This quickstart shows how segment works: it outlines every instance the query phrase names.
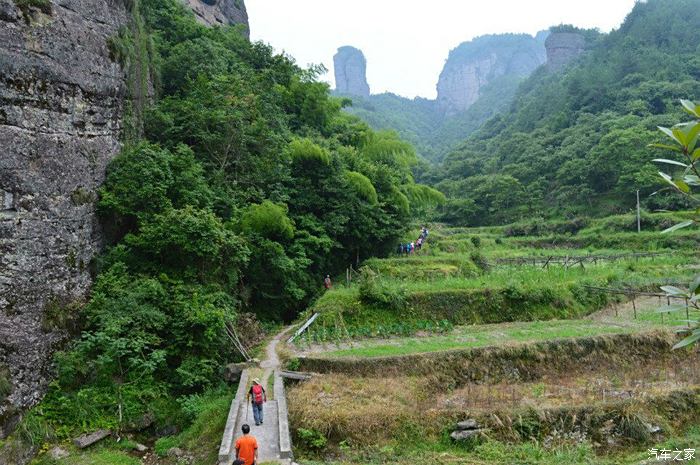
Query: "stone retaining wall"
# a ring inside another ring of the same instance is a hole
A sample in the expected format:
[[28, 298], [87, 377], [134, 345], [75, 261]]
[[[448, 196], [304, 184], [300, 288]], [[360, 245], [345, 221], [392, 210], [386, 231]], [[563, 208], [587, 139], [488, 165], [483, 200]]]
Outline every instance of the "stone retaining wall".
[[241, 403], [245, 402], [246, 394], [246, 387], [248, 386], [249, 370], [245, 369], [241, 374], [237, 391], [230, 408], [218, 456], [220, 465], [227, 465], [233, 462], [235, 458], [234, 438], [236, 433], [235, 429], [239, 415], [241, 411]]
[[340, 358], [300, 357], [300, 370], [318, 373], [340, 373], [368, 377], [403, 376], [429, 376], [455, 387], [469, 383], [524, 382], [537, 380], [546, 375], [564, 374], [607, 366], [620, 367], [633, 365], [640, 362], [654, 360], [661, 365], [675, 359], [681, 362], [689, 354], [670, 350], [678, 338], [668, 330], [647, 333], [611, 335], [564, 339], [504, 346], [497, 346], [388, 357]]

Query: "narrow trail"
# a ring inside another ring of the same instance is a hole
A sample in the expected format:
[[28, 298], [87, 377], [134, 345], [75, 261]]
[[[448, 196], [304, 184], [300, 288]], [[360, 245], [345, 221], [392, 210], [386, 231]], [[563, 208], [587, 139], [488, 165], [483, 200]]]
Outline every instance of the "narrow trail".
[[282, 338], [288, 333], [288, 328], [285, 328], [271, 340], [266, 349], [266, 359], [260, 363], [260, 367], [264, 369], [261, 380], [261, 384], [266, 387], [269, 385], [269, 379], [272, 375], [274, 370], [279, 369], [280, 363], [277, 351], [277, 347]]
[[[234, 440], [242, 435], [241, 428], [243, 424], [248, 424], [251, 429], [251, 434], [257, 438], [259, 458], [257, 463], [273, 462], [285, 464], [291, 463], [288, 459], [282, 459], [280, 455], [280, 438], [278, 408], [278, 404], [273, 392], [268, 392], [268, 399], [263, 408], [263, 422], [260, 426], [255, 425], [251, 402], [247, 400], [241, 403], [241, 410], [236, 423]], [[285, 336], [289, 328], [285, 328], [272, 339], [266, 349], [266, 359], [260, 362], [260, 367], [264, 370], [260, 382], [268, 391], [269, 380], [275, 370], [280, 369], [280, 362], [277, 353], [277, 346]]]

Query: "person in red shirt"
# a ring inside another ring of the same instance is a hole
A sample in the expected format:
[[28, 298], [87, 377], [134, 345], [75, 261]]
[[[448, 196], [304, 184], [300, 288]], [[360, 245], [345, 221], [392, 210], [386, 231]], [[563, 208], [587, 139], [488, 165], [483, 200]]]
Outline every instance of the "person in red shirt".
[[248, 397], [252, 397], [252, 408], [254, 416], [256, 426], [263, 425], [263, 403], [267, 402], [265, 389], [261, 386], [259, 378], [255, 378], [251, 387], [248, 392]]
[[324, 280], [324, 286], [326, 290], [327, 290], [331, 289], [332, 285], [331, 280], [329, 275], [327, 275]]
[[258, 447], [256, 438], [250, 434], [250, 427], [247, 423], [242, 426], [243, 435], [235, 441], [236, 457], [237, 460], [242, 460], [244, 465], [255, 465], [258, 459]]

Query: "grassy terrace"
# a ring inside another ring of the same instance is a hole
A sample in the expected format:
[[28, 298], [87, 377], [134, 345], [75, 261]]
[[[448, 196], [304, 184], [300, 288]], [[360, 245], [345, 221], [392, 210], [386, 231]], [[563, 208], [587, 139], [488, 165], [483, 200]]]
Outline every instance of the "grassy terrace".
[[[313, 465], [412, 465], [420, 463], [431, 463], [449, 465], [492, 465], [511, 464], [544, 465], [557, 464], [580, 465], [638, 465], [642, 463], [650, 463], [647, 448], [640, 446], [634, 451], [619, 452], [611, 449], [608, 454], [596, 454], [590, 444], [555, 444], [554, 447], [531, 442], [520, 444], [507, 444], [496, 441], [488, 441], [477, 445], [470, 449], [454, 447], [445, 442], [432, 443], [418, 439], [408, 444], [390, 444], [380, 448], [355, 452], [349, 450], [345, 459], [327, 460], [305, 460], [304, 464]], [[697, 447], [700, 442], [700, 427], [693, 427], [675, 438], [654, 445], [657, 449], [680, 450]]]
[[[664, 256], [602, 263], [566, 269], [559, 265], [545, 269], [529, 266], [498, 266], [483, 272], [466, 256], [425, 255], [369, 262], [367, 267], [377, 271], [349, 287], [340, 286], [325, 294], [317, 301], [311, 310], [322, 315], [307, 336], [307, 342], [330, 341], [396, 335], [406, 336], [421, 331], [430, 331], [436, 328], [422, 326], [427, 322], [447, 321], [452, 325], [468, 325], [509, 322], [578, 319], [624, 299], [624, 296], [602, 293], [586, 286], [656, 290], [661, 284], [686, 282], [692, 274], [690, 267], [697, 259], [689, 254], [680, 253]], [[651, 324], [661, 323], [661, 315], [646, 312], [640, 319]], [[591, 331], [615, 332], [620, 323], [613, 322], [607, 326], [589, 327]], [[455, 344], [446, 336], [438, 344], [450, 348]], [[480, 334], [480, 330], [469, 328], [466, 332]], [[582, 329], [581, 322], [572, 325]], [[561, 321], [552, 325], [568, 325]]]
[[[649, 230], [638, 233], [628, 230], [637, 223], [628, 215], [598, 220], [528, 223], [503, 227], [457, 228], [433, 227], [423, 250], [414, 254], [368, 260], [349, 286], [339, 285], [319, 298], [308, 312], [320, 312], [320, 317], [300, 344], [336, 343], [373, 338], [407, 337], [427, 333], [443, 333], [430, 338], [413, 338], [403, 343], [392, 341], [331, 349], [338, 356], [384, 354], [445, 350], [507, 341], [532, 340], [634, 331], [669, 323], [651, 310], [640, 315], [635, 325], [625, 321], [587, 322], [556, 321], [579, 319], [626, 299], [623, 295], [607, 294], [590, 288], [595, 287], [657, 291], [662, 284], [682, 285], [690, 279], [698, 262], [697, 247], [700, 242], [700, 232], [690, 229], [671, 235]], [[545, 269], [540, 265], [497, 263], [499, 259], [526, 257], [546, 257], [617, 256], [640, 252], [655, 252], [661, 255], [596, 261], [570, 267], [553, 264]], [[685, 217], [666, 214], [645, 215], [644, 226], [664, 228]], [[513, 323], [503, 329], [477, 328], [473, 325]], [[418, 236], [418, 229], [404, 237], [405, 242]], [[492, 331], [504, 333], [500, 340], [490, 335]], [[450, 333], [454, 326], [469, 326]], [[573, 225], [578, 229], [572, 232], [564, 232]], [[582, 242], [588, 243], [585, 247], [576, 246]], [[551, 247], [559, 242], [563, 247]]]
[[[625, 260], [591, 266], [587, 265], [583, 268], [577, 266], [568, 269], [558, 266], [552, 266], [546, 269], [529, 266], [499, 266], [478, 276], [470, 277], [449, 276], [443, 279], [419, 280], [408, 277], [401, 279], [385, 279], [384, 283], [395, 288], [401, 287], [409, 291], [421, 292], [471, 288], [496, 287], [511, 285], [515, 283], [523, 285], [549, 283], [566, 284], [589, 280], [625, 283], [638, 283], [672, 281], [686, 278], [690, 275], [686, 266], [694, 261], [694, 258], [682, 255], [671, 255], [654, 258], [641, 258], [637, 260]], [[419, 267], [421, 263], [410, 263], [410, 266]]]
[[[659, 323], [645, 324], [640, 322], [636, 324], [621, 321], [617, 324], [587, 320], [553, 320], [540, 322], [521, 322], [456, 328], [448, 334], [435, 336], [398, 338], [393, 340], [367, 340], [340, 345], [341, 349], [333, 350], [331, 346], [326, 346], [323, 353], [324, 357], [373, 357], [402, 355], [497, 345], [539, 341], [563, 338], [583, 337], [606, 334], [623, 334], [664, 327]], [[318, 346], [312, 346], [314, 350], [323, 350]]]
[[[630, 231], [630, 215], [576, 223], [576, 231], [566, 232], [572, 221], [479, 228], [433, 228], [426, 247], [418, 254], [369, 260], [349, 287], [339, 285], [319, 298], [310, 310], [321, 315], [308, 332], [295, 343], [301, 369], [323, 373], [289, 389], [290, 422], [297, 431], [313, 432], [328, 441], [322, 456], [301, 436], [295, 444], [309, 464], [357, 465], [431, 463], [454, 464], [637, 464], [648, 458], [645, 447], [697, 448], [700, 393], [697, 363], [686, 363], [692, 355], [671, 350], [675, 337], [670, 330], [684, 326], [685, 312], [656, 313], [666, 299], [637, 296], [633, 302], [623, 295], [602, 293], [587, 286], [658, 291], [661, 284], [686, 283], [697, 270], [700, 234], [694, 229], [670, 236], [651, 231], [638, 234]], [[624, 255], [639, 252], [670, 252], [651, 257], [598, 261], [568, 268], [555, 264], [543, 270], [542, 266], [497, 263], [498, 259], [524, 257], [567, 257]], [[449, 440], [452, 424], [466, 418], [475, 418], [489, 430], [483, 439], [464, 447]], [[650, 215], [645, 221], [661, 230], [679, 219], [670, 215]], [[664, 434], [655, 437], [647, 432], [646, 424], [661, 424]], [[405, 240], [418, 237], [415, 230]]]

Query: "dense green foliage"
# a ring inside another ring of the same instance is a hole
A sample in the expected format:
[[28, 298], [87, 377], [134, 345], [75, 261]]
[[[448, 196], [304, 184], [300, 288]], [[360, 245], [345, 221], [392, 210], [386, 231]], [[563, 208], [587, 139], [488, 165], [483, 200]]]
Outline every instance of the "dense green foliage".
[[[313, 341], [412, 334], [418, 331], [429, 331], [459, 325], [580, 318], [602, 308], [620, 297], [600, 292], [590, 287], [623, 288], [654, 291], [662, 284], [678, 284], [693, 275], [686, 265], [693, 263], [698, 241], [698, 231], [688, 230], [672, 235], [662, 234], [662, 230], [686, 218], [688, 213], [676, 214], [645, 214], [645, 233], [636, 233], [636, 219], [631, 215], [592, 220], [526, 222], [486, 229], [433, 227], [424, 248], [413, 254], [368, 260], [349, 286], [335, 288], [318, 299], [310, 311], [321, 314], [306, 337]], [[558, 257], [560, 261], [593, 256], [602, 258], [571, 267], [560, 264], [543, 267], [544, 262]], [[630, 253], [644, 251], [665, 252], [651, 257], [629, 257]], [[540, 262], [518, 264], [511, 261], [522, 257], [539, 258]]]
[[[410, 171], [418, 159], [412, 147], [392, 133], [376, 133], [358, 119], [341, 111], [341, 102], [330, 95], [327, 85], [316, 80], [318, 69], [302, 70], [288, 57], [274, 54], [268, 45], [248, 42], [237, 28], [207, 28], [198, 24], [191, 12], [175, 0], [132, 2], [134, 27], [122, 30], [111, 44], [115, 57], [130, 67], [152, 69], [157, 97], [131, 116], [136, 130], [128, 132], [124, 151], [111, 163], [97, 204], [110, 245], [97, 264], [98, 274], [90, 301], [81, 312], [82, 336], [57, 356], [58, 377], [35, 416], [51, 423], [61, 437], [79, 429], [107, 427], [119, 430], [146, 413], [158, 410], [160, 424], [189, 421], [182, 407], [203, 391], [217, 387], [222, 367], [237, 357], [227, 337], [226, 327], [235, 327], [241, 312], [253, 313], [262, 321], [276, 322], [293, 318], [320, 291], [324, 274], [336, 274], [354, 261], [391, 251], [407, 225], [411, 209], [424, 209], [443, 200], [437, 191], [415, 185]], [[151, 52], [134, 54], [135, 42], [152, 44]], [[132, 88], [134, 99], [143, 93]]]
[[422, 178], [434, 182], [450, 199], [443, 219], [457, 224], [496, 224], [514, 221], [527, 217], [547, 217], [626, 212], [635, 202], [635, 191], [639, 190], [644, 204], [648, 209], [677, 208], [688, 204], [682, 199], [662, 193], [650, 197], [660, 186], [652, 154], [644, 147], [656, 139], [656, 126], [667, 126], [679, 120], [682, 114], [676, 103], [679, 98], [700, 95], [700, 62], [698, 45], [700, 41], [700, 0], [651, 0], [638, 3], [619, 29], [596, 39], [594, 34], [586, 34], [588, 51], [572, 66], [559, 74], [541, 68], [521, 86], [509, 110], [501, 113], [468, 139], [437, 168]]

